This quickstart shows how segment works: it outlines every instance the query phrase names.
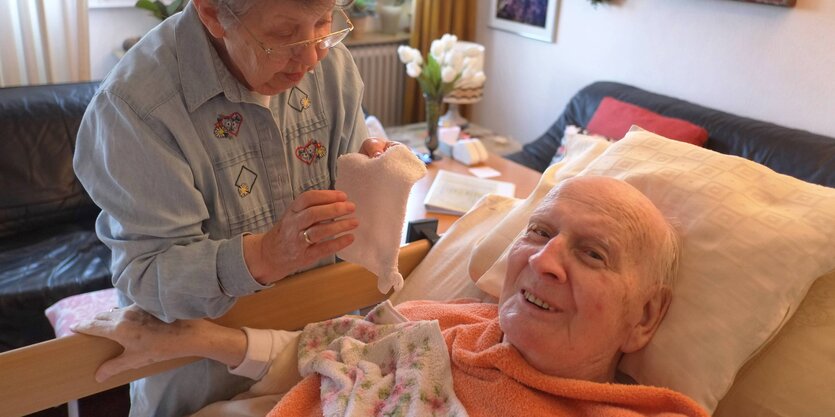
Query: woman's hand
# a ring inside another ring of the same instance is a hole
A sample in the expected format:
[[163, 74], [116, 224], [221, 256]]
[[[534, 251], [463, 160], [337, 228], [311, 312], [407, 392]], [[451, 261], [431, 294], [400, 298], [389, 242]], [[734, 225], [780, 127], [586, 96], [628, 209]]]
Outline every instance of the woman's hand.
[[355, 230], [359, 223], [355, 218], [347, 219], [336, 219], [354, 213], [355, 205], [347, 200], [347, 196], [344, 192], [331, 190], [314, 190], [303, 193], [291, 204], [277, 224], [266, 233], [244, 236], [244, 258], [251, 274], [260, 283], [266, 285], [286, 277], [326, 256], [332, 255], [350, 245], [355, 237], [350, 234], [337, 235]]
[[360, 152], [371, 158], [378, 157], [382, 155], [385, 151], [394, 146], [402, 145], [399, 142], [389, 141], [387, 139], [383, 138], [370, 137], [363, 141]]
[[168, 324], [145, 312], [135, 305], [122, 309], [117, 309], [97, 314], [93, 320], [80, 323], [71, 328], [74, 332], [107, 338], [116, 342], [124, 347], [124, 351], [118, 356], [103, 363], [95, 373], [96, 381], [101, 382], [117, 374], [167, 360], [193, 356], [212, 358], [235, 367], [243, 360], [246, 350], [246, 335], [242, 330], [226, 328], [204, 320], [181, 320]]

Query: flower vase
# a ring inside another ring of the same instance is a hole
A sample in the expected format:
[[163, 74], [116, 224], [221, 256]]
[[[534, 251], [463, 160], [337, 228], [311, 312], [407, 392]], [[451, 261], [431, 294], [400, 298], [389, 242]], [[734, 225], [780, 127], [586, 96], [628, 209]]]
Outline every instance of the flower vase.
[[429, 158], [433, 160], [440, 159], [440, 156], [436, 156], [434, 153], [439, 146], [438, 131], [438, 125], [443, 102], [443, 95], [434, 96], [428, 94], [424, 94], [426, 109], [427, 135], [425, 139], [425, 145], [429, 152]]

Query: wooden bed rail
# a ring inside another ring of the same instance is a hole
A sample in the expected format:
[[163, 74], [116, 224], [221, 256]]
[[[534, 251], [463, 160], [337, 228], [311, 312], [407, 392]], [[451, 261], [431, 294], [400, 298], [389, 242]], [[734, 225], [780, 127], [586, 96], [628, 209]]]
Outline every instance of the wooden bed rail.
[[[93, 376], [99, 364], [121, 353], [121, 347], [114, 342], [101, 338], [82, 335], [75, 335], [5, 352], [0, 355], [0, 417], [25, 415], [103, 391], [143, 377], [165, 371], [197, 360], [192, 358], [169, 361], [117, 375], [103, 383], [97, 383]], [[273, 288], [240, 299], [228, 313], [215, 321], [228, 326], [281, 329], [299, 329], [308, 323], [329, 319], [357, 309], [375, 304], [387, 298], [376, 289], [376, 277], [362, 267], [347, 263], [340, 263], [309, 271], [278, 282]], [[429, 251], [430, 245], [426, 239], [401, 247], [399, 258], [399, 269], [404, 278], [411, 272]]]

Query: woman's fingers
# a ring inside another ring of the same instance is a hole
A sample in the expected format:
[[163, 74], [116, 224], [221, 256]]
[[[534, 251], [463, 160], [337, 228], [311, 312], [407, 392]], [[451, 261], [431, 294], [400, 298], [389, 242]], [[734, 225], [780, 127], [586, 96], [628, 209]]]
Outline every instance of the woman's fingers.
[[348, 232], [357, 228], [359, 223], [356, 219], [344, 219], [332, 222], [316, 224], [309, 227], [302, 232], [307, 234], [308, 239], [315, 244], [328, 240], [337, 235]]
[[310, 261], [309, 264], [325, 256], [331, 255], [349, 246], [354, 240], [354, 236], [350, 234], [346, 234], [334, 239], [325, 240], [312, 245], [308, 248], [307, 253], [310, 257]]
[[347, 201], [347, 196], [343, 191], [327, 190], [311, 190], [303, 193], [290, 204], [290, 210], [294, 213], [299, 213], [311, 207], [324, 205], [343, 202]]
[[384, 138], [371, 137], [364, 140], [359, 151], [369, 157], [373, 158], [381, 156], [385, 151], [394, 146], [400, 145], [399, 142], [390, 141]]
[[340, 202], [331, 204], [315, 206], [298, 213], [297, 226], [301, 231], [315, 225], [324, 222], [329, 222], [341, 217], [353, 214], [356, 208], [355, 203], [349, 202]]
[[383, 138], [370, 137], [363, 141], [359, 152], [371, 158], [380, 156], [385, 151], [386, 147], [387, 140]]

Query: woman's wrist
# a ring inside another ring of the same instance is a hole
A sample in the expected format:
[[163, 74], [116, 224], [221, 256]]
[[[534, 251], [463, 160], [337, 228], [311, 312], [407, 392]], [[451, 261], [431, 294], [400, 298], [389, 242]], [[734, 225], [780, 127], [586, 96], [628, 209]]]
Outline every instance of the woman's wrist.
[[236, 367], [243, 361], [246, 355], [247, 345], [247, 338], [245, 332], [241, 329], [236, 329], [222, 326], [206, 320], [201, 320], [191, 333], [193, 338], [192, 342], [188, 344], [192, 347], [194, 356], [211, 359], [231, 367]]
[[244, 260], [251, 275], [260, 285], [268, 285], [284, 277], [284, 275], [277, 276], [275, 268], [271, 267], [264, 253], [263, 242], [266, 234], [251, 234], [243, 236], [243, 244]]

